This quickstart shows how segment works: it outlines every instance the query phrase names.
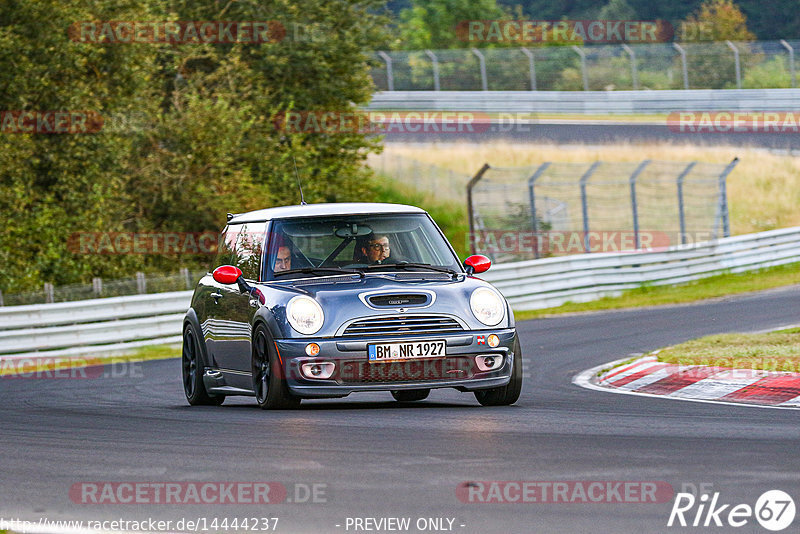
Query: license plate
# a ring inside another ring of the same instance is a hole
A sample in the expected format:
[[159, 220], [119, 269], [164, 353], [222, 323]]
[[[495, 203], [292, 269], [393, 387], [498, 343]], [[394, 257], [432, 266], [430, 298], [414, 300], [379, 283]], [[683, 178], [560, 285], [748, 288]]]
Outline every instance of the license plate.
[[374, 362], [393, 361], [410, 359], [444, 357], [446, 344], [444, 340], [434, 341], [411, 342], [395, 343], [368, 344], [368, 360]]

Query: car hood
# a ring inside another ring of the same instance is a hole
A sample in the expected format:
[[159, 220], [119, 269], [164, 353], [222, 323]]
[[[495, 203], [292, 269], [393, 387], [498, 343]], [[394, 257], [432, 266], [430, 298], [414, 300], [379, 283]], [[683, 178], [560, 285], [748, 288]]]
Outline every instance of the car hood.
[[[461, 274], [454, 278], [440, 273], [427, 273], [405, 272], [394, 274], [367, 274], [364, 278], [339, 276], [311, 278], [258, 285], [264, 291], [265, 303], [283, 329], [285, 337], [328, 337], [337, 335], [343, 325], [355, 319], [366, 317], [408, 315], [421, 313], [454, 316], [469, 330], [484, 330], [489, 328], [478, 321], [472, 313], [469, 302], [472, 292], [479, 287], [489, 287], [500, 293], [490, 284], [475, 277]], [[315, 299], [322, 307], [325, 317], [322, 329], [313, 336], [303, 336], [295, 332], [286, 322], [285, 306], [296, 295], [306, 295]], [[422, 305], [400, 305], [374, 306], [369, 303], [368, 297], [383, 294], [390, 295], [399, 293], [429, 295], [427, 302]], [[506, 316], [500, 324], [491, 328], [498, 329], [514, 325], [508, 309]]]

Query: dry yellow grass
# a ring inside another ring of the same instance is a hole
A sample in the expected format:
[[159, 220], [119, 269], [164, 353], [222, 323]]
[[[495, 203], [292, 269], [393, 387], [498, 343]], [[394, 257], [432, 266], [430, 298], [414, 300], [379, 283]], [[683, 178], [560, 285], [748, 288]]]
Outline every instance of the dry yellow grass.
[[702, 147], [666, 143], [649, 145], [629, 144], [602, 146], [560, 146], [552, 144], [518, 144], [506, 142], [464, 143], [406, 144], [393, 143], [385, 145], [386, 154], [411, 158], [467, 174], [473, 174], [485, 163], [498, 167], [530, 166], [547, 161], [584, 163], [599, 160], [611, 162], [634, 162], [646, 159], [676, 161], [695, 161], [714, 163], [726, 163], [738, 156], [741, 160], [728, 179], [728, 196], [732, 234], [741, 234], [800, 225], [800, 157], [770, 153], [762, 149], [734, 147]]

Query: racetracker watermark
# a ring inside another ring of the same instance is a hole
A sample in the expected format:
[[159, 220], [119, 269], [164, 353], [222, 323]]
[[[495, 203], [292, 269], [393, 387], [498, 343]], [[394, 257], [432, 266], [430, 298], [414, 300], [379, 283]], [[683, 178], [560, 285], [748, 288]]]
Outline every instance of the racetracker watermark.
[[21, 358], [6, 358], [0, 359], [0, 379], [87, 379], [116, 378], [143, 378], [142, 362], [130, 361], [101, 360], [97, 358], [77, 357], [23, 357]]
[[511, 230], [484, 230], [468, 234], [468, 244], [472, 249], [494, 254], [502, 253], [511, 254], [537, 253], [543, 255], [584, 253], [588, 244], [588, 252], [617, 252], [660, 249], [672, 245], [673, 241], [667, 232], [657, 231], [591, 231], [587, 233], [576, 231], [547, 231], [539, 232]]
[[649, 21], [631, 20], [469, 20], [460, 22], [455, 26], [456, 34], [461, 41], [473, 43], [569, 43], [573, 44], [596, 43], [654, 43], [671, 41], [674, 34], [673, 28], [668, 22], [660, 20]]
[[105, 120], [98, 112], [90, 111], [12, 111], [0, 111], [0, 133], [7, 134], [75, 134], [98, 133], [102, 128]]
[[[67, 242], [67, 248], [70, 252], [78, 254], [124, 255], [129, 254], [201, 254], [208, 255], [217, 253], [219, 245], [219, 233], [215, 231], [203, 232], [166, 232], [146, 233], [124, 232], [77, 232], [70, 235]], [[263, 239], [263, 234], [252, 234], [256, 239]]]
[[286, 36], [286, 30], [280, 22], [274, 21], [80, 21], [70, 25], [68, 31], [69, 38], [74, 41], [83, 43], [104, 44], [155, 43], [176, 44], [225, 43], [255, 44], [280, 42]]
[[485, 113], [461, 111], [338, 111], [290, 111], [276, 115], [272, 122], [277, 130], [288, 133], [305, 134], [371, 134], [394, 133], [480, 133], [489, 131], [494, 123], [511, 119], [496, 119]]
[[457, 498], [463, 503], [497, 503], [551, 504], [561, 503], [572, 504], [612, 503], [637, 504], [660, 503], [670, 502], [674, 494], [672, 486], [665, 481], [588, 481], [467, 481], [458, 485], [456, 489]]
[[784, 111], [768, 111], [764, 112], [744, 111], [677, 111], [669, 114], [667, 118], [667, 125], [671, 132], [679, 133], [800, 133], [800, 112]]
[[293, 483], [246, 481], [162, 481], [154, 482], [132, 481], [93, 481], [75, 483], [69, 489], [70, 500], [75, 504], [123, 505], [127, 504], [166, 505], [189, 504], [224, 505], [293, 503], [298, 504], [320, 504], [329, 502], [329, 492], [328, 485], [323, 483]]

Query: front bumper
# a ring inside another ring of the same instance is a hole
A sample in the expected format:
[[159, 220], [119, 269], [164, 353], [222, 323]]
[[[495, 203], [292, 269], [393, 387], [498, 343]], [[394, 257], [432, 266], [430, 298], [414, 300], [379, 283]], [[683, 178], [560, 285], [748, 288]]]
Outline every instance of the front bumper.
[[[515, 356], [513, 350], [516, 333], [515, 328], [491, 331], [469, 331], [456, 334], [430, 335], [387, 336], [363, 338], [311, 338], [300, 340], [292, 339], [278, 340], [276, 344], [288, 388], [295, 395], [307, 398], [343, 397], [358, 391], [383, 391], [413, 389], [455, 388], [464, 392], [504, 386], [509, 382]], [[446, 356], [441, 358], [413, 359], [389, 362], [369, 362], [367, 355], [367, 345], [371, 343], [385, 343], [444, 340], [446, 344]], [[334, 374], [328, 379], [314, 379], [304, 376], [300, 370], [303, 363], [331, 362], [335, 364]], [[503, 355], [503, 363], [497, 370], [482, 371], [476, 366], [475, 357], [479, 355]], [[319, 354], [313, 357], [306, 356], [305, 347], [310, 343], [317, 343], [320, 348]], [[497, 347], [489, 347], [486, 340], [491, 333], [497, 335], [500, 341]]]

